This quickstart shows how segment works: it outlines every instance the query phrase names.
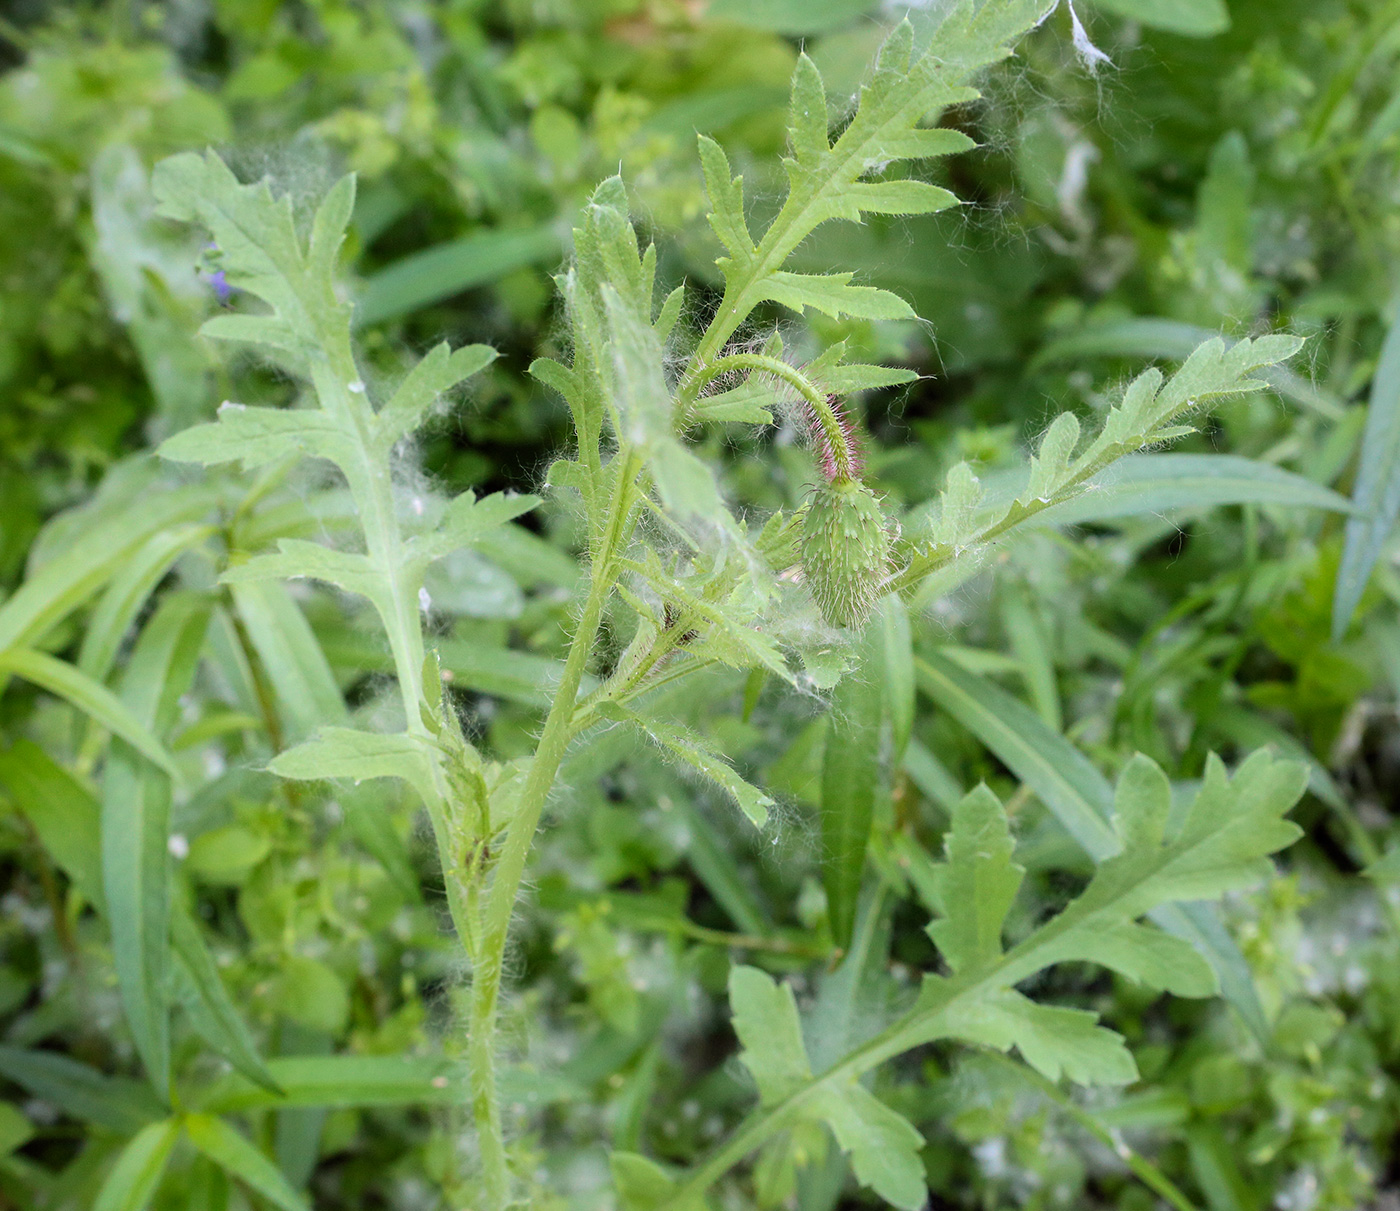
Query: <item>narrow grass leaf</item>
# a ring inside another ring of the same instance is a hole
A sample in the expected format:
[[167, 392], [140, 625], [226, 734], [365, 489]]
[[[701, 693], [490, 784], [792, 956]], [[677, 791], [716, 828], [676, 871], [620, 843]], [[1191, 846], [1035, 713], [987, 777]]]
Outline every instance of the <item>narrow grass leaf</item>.
[[81, 895], [101, 910], [104, 905], [101, 870], [100, 813], [99, 803], [90, 788], [54, 761], [37, 744], [22, 738], [0, 753], [0, 780], [18, 808], [26, 816], [52, 860], [68, 877]]
[[164, 1115], [165, 1111], [145, 1083], [121, 1077], [110, 1077], [80, 1062], [55, 1052], [0, 1046], [0, 1075], [29, 1091], [34, 1096], [52, 1103], [71, 1116], [123, 1136], [130, 1136]]
[[204, 940], [197, 923], [185, 909], [177, 908], [170, 916], [170, 937], [177, 968], [185, 985], [184, 1006], [197, 1033], [238, 1071], [274, 1093], [281, 1092], [259, 1053], [252, 1036], [224, 986], [218, 967]]
[[879, 775], [883, 693], [880, 680], [884, 667], [885, 629], [883, 615], [876, 615], [867, 625], [858, 650], [860, 654], [855, 669], [839, 682], [833, 695], [830, 726], [823, 756], [821, 806], [822, 870], [833, 937], [838, 947], [850, 947], [867, 851]]
[[1400, 512], [1400, 314], [1396, 315], [1385, 337], [1371, 387], [1365, 428], [1360, 447], [1360, 462], [1352, 498], [1357, 514], [1347, 521], [1344, 549], [1334, 592], [1332, 622], [1333, 640], [1338, 641], [1343, 637]]
[[250, 582], [230, 586], [237, 610], [266, 674], [275, 689], [288, 739], [302, 739], [324, 724], [345, 723], [349, 715], [325, 657], [307, 620], [284, 586], [275, 582]]
[[[135, 1042], [157, 1093], [165, 1097], [170, 1083], [169, 995], [171, 878], [169, 845], [172, 790], [169, 777], [132, 749], [118, 741], [109, 755], [102, 786], [101, 831], [103, 885], [121, 1001]], [[166, 730], [173, 723], [180, 696], [190, 687], [210, 617], [210, 601], [193, 593], [168, 595], [141, 634], [122, 680], [122, 697], [136, 717], [153, 730]]]
[[502, 229], [482, 231], [410, 254], [367, 278], [355, 312], [355, 325], [363, 327], [397, 318], [472, 288], [485, 285], [525, 266], [556, 261], [563, 251], [559, 235], [552, 224], [520, 229]]
[[179, 777], [178, 769], [167, 750], [144, 723], [112, 692], [71, 665], [47, 654], [27, 649], [14, 649], [0, 654], [0, 673], [13, 673], [64, 699], [154, 763], [174, 779]]
[[101, 1189], [91, 1211], [143, 1211], [149, 1204], [162, 1178], [180, 1133], [179, 1122], [172, 1119], [147, 1125], [133, 1137], [122, 1150]]
[[257, 1194], [283, 1211], [311, 1211], [310, 1203], [290, 1185], [272, 1161], [242, 1135], [221, 1119], [205, 1114], [189, 1114], [184, 1121], [190, 1139], [202, 1153]]

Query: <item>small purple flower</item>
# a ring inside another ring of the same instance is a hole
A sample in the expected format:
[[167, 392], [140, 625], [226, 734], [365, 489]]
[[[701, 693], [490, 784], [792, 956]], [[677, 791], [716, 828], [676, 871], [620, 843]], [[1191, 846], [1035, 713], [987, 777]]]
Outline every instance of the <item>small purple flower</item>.
[[216, 243], [210, 242], [205, 247], [206, 272], [209, 284], [219, 304], [224, 307], [229, 304], [235, 291], [233, 287], [228, 283], [225, 270], [219, 265], [220, 251]]
[[234, 291], [227, 281], [225, 272], [221, 267], [209, 274], [208, 280], [217, 300], [221, 306], [228, 306]]

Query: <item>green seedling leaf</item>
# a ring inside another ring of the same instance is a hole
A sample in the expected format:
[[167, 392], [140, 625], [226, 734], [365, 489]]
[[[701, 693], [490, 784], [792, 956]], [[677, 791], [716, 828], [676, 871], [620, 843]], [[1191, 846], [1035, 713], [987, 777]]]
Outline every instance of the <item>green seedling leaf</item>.
[[119, 1077], [109, 1077], [86, 1065], [55, 1052], [0, 1046], [0, 1075], [59, 1107], [67, 1114], [125, 1137], [134, 1134], [166, 1113], [146, 1083]]
[[741, 1059], [755, 1080], [762, 1105], [774, 1105], [784, 1100], [811, 1079], [811, 1072], [803, 1040], [795, 1001], [790, 986], [778, 984], [767, 974], [754, 967], [737, 966], [730, 971], [729, 994], [735, 1032], [742, 1046]]
[[[1113, 811], [1113, 789], [1088, 759], [1064, 738], [1050, 731], [1032, 711], [989, 681], [938, 655], [920, 658], [917, 668], [919, 687], [973, 733], [1035, 792], [1082, 848], [1098, 862], [1116, 852], [1120, 843], [1109, 821]], [[1190, 943], [1214, 968], [1223, 993], [1259, 1039], [1268, 1039], [1269, 1028], [1247, 963], [1209, 906], [1167, 904], [1153, 911], [1153, 920], [1170, 933]]]
[[328, 727], [320, 730], [314, 738], [281, 753], [269, 763], [269, 769], [283, 778], [308, 781], [343, 779], [359, 780], [386, 777], [402, 778], [426, 798], [434, 795], [432, 760], [421, 738], [405, 733], [389, 734], [365, 732], [342, 727]]
[[205, 1114], [188, 1114], [184, 1119], [185, 1129], [191, 1141], [199, 1151], [253, 1191], [283, 1211], [311, 1211], [310, 1205], [286, 1180], [273, 1162], [243, 1136], [221, 1119]]
[[945, 839], [947, 862], [937, 869], [937, 894], [945, 910], [945, 917], [929, 926], [929, 933], [953, 972], [973, 971], [994, 963], [1002, 954], [1001, 931], [1025, 873], [1012, 859], [1014, 848], [1003, 805], [987, 787], [980, 786], [965, 797], [954, 809], [951, 828]]
[[144, 1126], [124, 1147], [101, 1189], [93, 1206], [93, 1211], [144, 1211], [155, 1194], [180, 1134], [179, 1121], [172, 1119]]

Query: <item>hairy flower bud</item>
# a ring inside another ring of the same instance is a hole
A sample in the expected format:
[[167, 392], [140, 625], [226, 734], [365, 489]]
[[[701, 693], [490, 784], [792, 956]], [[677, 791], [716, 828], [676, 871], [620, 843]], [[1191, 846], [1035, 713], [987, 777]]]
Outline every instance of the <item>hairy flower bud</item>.
[[836, 626], [854, 626], [864, 621], [887, 575], [890, 556], [890, 536], [877, 498], [867, 486], [854, 479], [842, 479], [815, 489], [807, 507], [801, 538], [802, 566], [811, 591], [826, 620]]

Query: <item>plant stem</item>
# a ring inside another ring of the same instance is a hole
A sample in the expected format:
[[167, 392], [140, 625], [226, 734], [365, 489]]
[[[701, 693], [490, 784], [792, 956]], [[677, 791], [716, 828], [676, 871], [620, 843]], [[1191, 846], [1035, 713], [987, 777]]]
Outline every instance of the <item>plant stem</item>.
[[986, 1051], [986, 1055], [1004, 1068], [1028, 1082], [1116, 1155], [1140, 1181], [1177, 1211], [1199, 1211], [1185, 1195], [1155, 1164], [1135, 1151], [1090, 1113], [1062, 1091], [1055, 1083], [1034, 1070], [998, 1052]]
[[729, 371], [747, 369], [769, 374], [786, 382], [802, 396], [812, 410], [812, 419], [821, 430], [839, 479], [855, 478], [858, 462], [856, 453], [852, 448], [846, 427], [836, 413], [827, 394], [818, 388], [798, 370], [779, 359], [760, 354], [740, 353], [723, 357], [702, 367], [696, 374], [697, 390], [715, 378]]
[[468, 1047], [474, 1112], [480, 1147], [488, 1211], [503, 1211], [510, 1203], [510, 1182], [495, 1080], [495, 1036], [503, 960], [512, 914], [532, 840], [570, 740], [579, 687], [615, 580], [615, 555], [628, 534], [636, 496], [636, 480], [641, 468], [640, 457], [628, 447], [618, 453], [608, 521], [592, 561], [588, 594], [572, 639], [561, 680], [555, 694], [516, 809], [492, 873], [473, 978]]

